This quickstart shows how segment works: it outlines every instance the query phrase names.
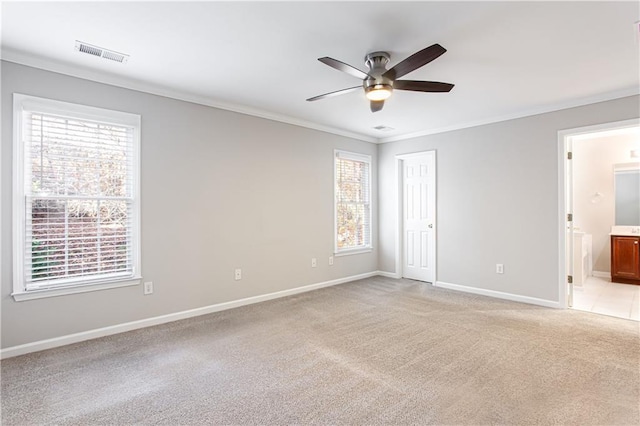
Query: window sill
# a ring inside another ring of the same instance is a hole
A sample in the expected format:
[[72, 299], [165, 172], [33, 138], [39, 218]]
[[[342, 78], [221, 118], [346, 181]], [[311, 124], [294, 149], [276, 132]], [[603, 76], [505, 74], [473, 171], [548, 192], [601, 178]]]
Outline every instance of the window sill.
[[352, 255], [358, 254], [369, 253], [373, 251], [373, 247], [368, 247], [366, 248], [346, 250], [345, 250], [334, 253], [334, 257], [338, 257]]
[[56, 288], [15, 292], [12, 293], [14, 300], [18, 302], [36, 299], [60, 296], [81, 293], [103, 290], [122, 287], [139, 285], [141, 281], [141, 277], [135, 277], [122, 280], [103, 283], [79, 285]]

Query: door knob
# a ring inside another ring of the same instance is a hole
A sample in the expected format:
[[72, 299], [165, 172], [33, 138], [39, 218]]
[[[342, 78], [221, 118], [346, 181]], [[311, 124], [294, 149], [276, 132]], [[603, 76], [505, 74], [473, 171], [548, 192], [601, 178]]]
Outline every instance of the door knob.
[[[429, 228], [433, 228], [433, 224], [429, 224], [428, 226]], [[637, 245], [637, 242], [636, 243]]]

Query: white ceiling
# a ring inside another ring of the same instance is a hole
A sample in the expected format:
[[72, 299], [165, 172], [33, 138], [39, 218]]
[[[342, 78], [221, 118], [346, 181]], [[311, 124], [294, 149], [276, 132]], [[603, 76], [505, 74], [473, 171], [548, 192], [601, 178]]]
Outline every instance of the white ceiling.
[[[156, 93], [359, 137], [366, 140], [387, 140], [469, 126], [635, 94], [639, 93], [639, 46], [636, 21], [640, 21], [640, 4], [632, 2], [195, 2], [188, 3], [144, 2], [140, 3], [90, 2], [2, 3], [2, 58], [8, 60]], [[305, 102], [308, 97], [360, 84], [359, 80], [316, 61], [326, 55], [364, 69], [364, 54], [382, 50], [391, 53], [391, 66], [415, 52], [434, 43], [442, 44], [449, 52], [403, 78], [407, 79], [445, 81], [456, 85], [450, 93], [417, 93], [396, 91], [380, 113], [371, 113], [362, 91], [315, 102]], [[131, 55], [126, 65], [75, 52], [77, 40]], [[396, 130], [382, 133], [372, 127], [386, 125]]]

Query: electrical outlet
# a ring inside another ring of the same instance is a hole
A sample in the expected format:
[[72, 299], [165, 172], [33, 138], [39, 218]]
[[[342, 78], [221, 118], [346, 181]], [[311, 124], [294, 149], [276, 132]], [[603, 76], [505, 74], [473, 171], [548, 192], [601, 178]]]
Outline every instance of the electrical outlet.
[[330, 256], [328, 262], [331, 267], [334, 263], [334, 257], [332, 256]]
[[242, 278], [242, 270], [240, 269], [235, 269], [235, 280], [241, 280]]
[[502, 264], [496, 264], [496, 273], [499, 274], [503, 274], [504, 272], [504, 265]]
[[144, 295], [148, 295], [153, 293], [153, 282], [145, 282], [143, 292], [144, 290]]
[[312, 258], [311, 261], [311, 266], [315, 268], [316, 266], [317, 268], [317, 260], [316, 258]]

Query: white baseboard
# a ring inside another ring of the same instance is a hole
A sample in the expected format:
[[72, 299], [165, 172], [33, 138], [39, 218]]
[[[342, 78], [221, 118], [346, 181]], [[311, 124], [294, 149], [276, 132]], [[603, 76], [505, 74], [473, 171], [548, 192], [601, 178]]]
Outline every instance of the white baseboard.
[[376, 274], [380, 276], [383, 276], [388, 278], [399, 279], [401, 278], [401, 275], [397, 273], [391, 272], [381, 271], [377, 271]]
[[592, 271], [592, 276], [600, 278], [609, 279], [611, 279], [611, 273], [606, 271], [594, 271], [596, 270]]
[[508, 300], [547, 307], [554, 308], [563, 308], [558, 301], [555, 301], [531, 297], [514, 294], [491, 290], [449, 283], [440, 281], [436, 281], [434, 286], [444, 288], [470, 293]]
[[150, 318], [119, 324], [39, 341], [11, 347], [0, 350], [0, 359], [3, 359], [75, 343], [161, 324], [221, 311], [238, 307], [311, 291], [322, 288], [358, 280], [382, 274], [377, 271], [346, 277], [261, 295], [207, 306]]

